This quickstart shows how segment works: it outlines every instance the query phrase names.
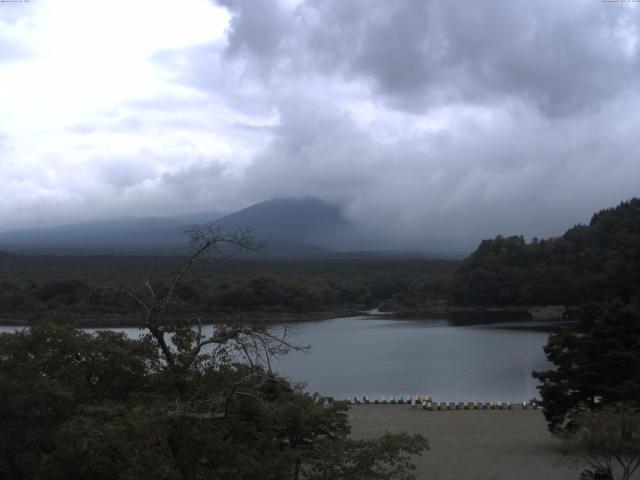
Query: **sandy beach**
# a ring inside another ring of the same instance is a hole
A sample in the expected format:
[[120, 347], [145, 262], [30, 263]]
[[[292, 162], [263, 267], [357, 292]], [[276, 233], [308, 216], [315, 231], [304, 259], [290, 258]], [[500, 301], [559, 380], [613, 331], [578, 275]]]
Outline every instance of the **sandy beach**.
[[416, 459], [418, 478], [433, 480], [455, 479], [468, 480], [563, 480], [579, 479], [582, 469], [564, 459], [557, 447], [559, 443], [547, 430], [542, 412], [535, 410], [485, 410], [435, 411], [413, 410], [407, 405], [371, 405], [353, 405], [349, 412], [353, 438], [365, 438], [379, 435], [387, 431], [394, 433], [402, 431], [421, 434], [429, 440], [431, 449]]

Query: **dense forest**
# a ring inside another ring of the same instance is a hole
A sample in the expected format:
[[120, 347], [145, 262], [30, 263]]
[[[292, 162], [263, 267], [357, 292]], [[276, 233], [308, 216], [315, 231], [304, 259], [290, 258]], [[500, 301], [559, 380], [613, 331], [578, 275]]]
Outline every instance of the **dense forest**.
[[[292, 314], [294, 318], [307, 318], [310, 313], [331, 314], [372, 308], [389, 299], [399, 296], [421, 282], [436, 286], [440, 290], [459, 262], [454, 261], [418, 259], [308, 260], [235, 259], [205, 262], [194, 266], [192, 275], [180, 285], [178, 292], [182, 309], [209, 319], [232, 313], [251, 313], [262, 317], [272, 315], [282, 320], [281, 314]], [[79, 320], [109, 324], [131, 322], [126, 317], [134, 308], [132, 300], [117, 292], [117, 287], [148, 279], [157, 286], [163, 285], [179, 267], [184, 257], [153, 257], [112, 255], [63, 257], [50, 255], [34, 256], [6, 253], [0, 253], [0, 320], [21, 322], [45, 316], [72, 314]]]
[[501, 237], [483, 241], [474, 253], [465, 259], [455, 273], [450, 288], [450, 301], [459, 305], [548, 305], [553, 304], [576, 305], [589, 301], [616, 297], [626, 303], [640, 292], [640, 198], [635, 198], [617, 206], [594, 214], [589, 225], [576, 225], [560, 237], [526, 242], [523, 237]]

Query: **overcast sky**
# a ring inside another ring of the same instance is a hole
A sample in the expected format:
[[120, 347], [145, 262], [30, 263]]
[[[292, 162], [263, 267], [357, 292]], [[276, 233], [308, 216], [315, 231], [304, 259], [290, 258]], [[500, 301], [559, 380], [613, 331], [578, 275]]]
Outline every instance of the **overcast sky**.
[[311, 195], [340, 205], [347, 217], [380, 239], [398, 246], [458, 244], [469, 245], [498, 233], [548, 237], [589, 219], [592, 212], [640, 194], [640, 3], [619, 3], [596, 0], [392, 0], [134, 0], [33, 0], [23, 3], [0, 3], [0, 230], [129, 215], [161, 215], [204, 210], [230, 211], [267, 198]]

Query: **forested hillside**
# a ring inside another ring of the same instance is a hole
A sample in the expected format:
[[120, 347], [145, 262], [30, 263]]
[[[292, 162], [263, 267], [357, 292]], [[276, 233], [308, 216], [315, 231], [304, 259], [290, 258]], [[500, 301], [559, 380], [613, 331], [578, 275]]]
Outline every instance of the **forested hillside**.
[[589, 225], [576, 225], [560, 237], [526, 242], [522, 236], [503, 237], [482, 241], [477, 250], [468, 257], [456, 271], [451, 287], [451, 299], [454, 304], [465, 305], [512, 305], [557, 304], [576, 305], [589, 301], [615, 297], [627, 302], [640, 293], [640, 198], [634, 198], [613, 208], [603, 210], [593, 215]]

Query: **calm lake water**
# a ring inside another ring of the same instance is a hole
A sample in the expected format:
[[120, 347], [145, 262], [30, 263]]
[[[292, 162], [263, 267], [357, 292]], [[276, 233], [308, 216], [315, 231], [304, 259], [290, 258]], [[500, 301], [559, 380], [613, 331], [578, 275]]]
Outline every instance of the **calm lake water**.
[[536, 396], [536, 382], [531, 376], [531, 371], [549, 368], [542, 349], [548, 337], [547, 333], [523, 330], [507, 329], [505, 324], [459, 327], [442, 320], [411, 320], [405, 321], [371, 317], [352, 317], [296, 325], [295, 338], [311, 346], [310, 353], [294, 353], [282, 359], [275, 368], [293, 380], [307, 380], [308, 391], [334, 395], [339, 398], [356, 395], [374, 397], [380, 395], [430, 394], [436, 401], [523, 401]]
[[[501, 401], [520, 402], [537, 396], [536, 382], [531, 376], [531, 371], [549, 368], [542, 349], [548, 337], [548, 333], [508, 328], [509, 324], [487, 324], [475, 326], [454, 326], [443, 320], [397, 320], [374, 316], [360, 316], [313, 322], [304, 322], [287, 325], [289, 340], [310, 346], [307, 352], [294, 352], [272, 363], [274, 369], [295, 382], [306, 381], [308, 391], [341, 398], [353, 395], [374, 397], [381, 395], [431, 395], [435, 401]], [[118, 329], [137, 339], [139, 329]], [[11, 327], [0, 327], [0, 331], [12, 331]]]

